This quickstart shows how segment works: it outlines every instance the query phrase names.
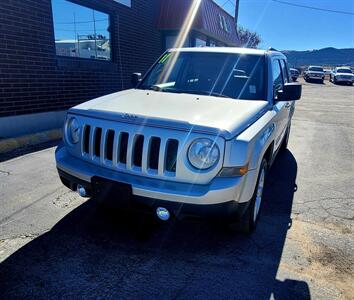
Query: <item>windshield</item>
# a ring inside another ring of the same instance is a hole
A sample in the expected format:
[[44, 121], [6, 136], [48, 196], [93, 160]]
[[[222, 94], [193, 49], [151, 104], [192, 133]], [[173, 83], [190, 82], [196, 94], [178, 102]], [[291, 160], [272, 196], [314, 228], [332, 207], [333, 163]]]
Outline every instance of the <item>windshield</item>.
[[258, 55], [231, 54], [223, 53], [185, 52], [167, 52], [162, 57], [155, 65], [146, 77], [141, 83], [138, 88], [143, 89], [151, 89], [164, 92], [185, 93], [226, 97], [235, 99], [258, 100], [265, 100], [265, 80], [264, 76], [265, 70], [265, 57]]
[[323, 68], [319, 67], [311, 67], [310, 66], [309, 71], [322, 72], [323, 72]]
[[352, 74], [352, 71], [349, 69], [339, 69], [338, 68], [337, 73], [345, 73]]

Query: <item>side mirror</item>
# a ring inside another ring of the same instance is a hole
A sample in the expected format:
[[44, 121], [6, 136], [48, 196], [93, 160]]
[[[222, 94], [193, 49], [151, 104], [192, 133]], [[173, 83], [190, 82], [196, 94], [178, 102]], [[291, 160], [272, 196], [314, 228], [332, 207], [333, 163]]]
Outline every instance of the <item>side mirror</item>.
[[131, 77], [131, 82], [133, 86], [134, 87], [135, 87], [141, 82], [142, 78], [142, 74], [140, 73], [133, 73]]
[[296, 82], [291, 82], [293, 83], [285, 83], [282, 90], [277, 91], [277, 97], [276, 101], [293, 101], [298, 100], [301, 98], [302, 90], [302, 86], [301, 84]]

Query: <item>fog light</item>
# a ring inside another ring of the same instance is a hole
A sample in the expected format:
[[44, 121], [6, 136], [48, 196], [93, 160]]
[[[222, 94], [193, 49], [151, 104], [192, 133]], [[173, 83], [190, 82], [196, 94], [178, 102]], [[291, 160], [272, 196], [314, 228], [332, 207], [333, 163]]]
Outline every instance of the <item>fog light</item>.
[[159, 219], [163, 221], [167, 221], [170, 217], [170, 213], [169, 212], [166, 208], [160, 207], [159, 206], [156, 210], [156, 214]]
[[87, 197], [87, 193], [86, 190], [82, 185], [78, 184], [77, 187], [77, 193], [82, 197]]

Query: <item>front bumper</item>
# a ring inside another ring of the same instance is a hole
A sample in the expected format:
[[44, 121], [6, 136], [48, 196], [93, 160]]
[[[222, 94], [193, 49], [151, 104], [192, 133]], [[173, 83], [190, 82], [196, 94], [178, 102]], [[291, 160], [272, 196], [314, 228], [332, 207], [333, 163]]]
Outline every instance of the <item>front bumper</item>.
[[[163, 207], [169, 210], [175, 217], [182, 218], [188, 217], [197, 218], [223, 218], [233, 219], [242, 216], [248, 206], [249, 202], [239, 203], [233, 200], [221, 203], [203, 205], [179, 202], [169, 201], [146, 197], [138, 196], [134, 196], [130, 197], [128, 204], [126, 199], [117, 199], [115, 195], [111, 195], [106, 191], [101, 194], [110, 199], [103, 199], [103, 201], [110, 201], [110, 204], [118, 208], [127, 209], [147, 213], [154, 214], [157, 207]], [[94, 193], [93, 188], [93, 184], [84, 181], [58, 169], [58, 172], [61, 180], [64, 185], [73, 190], [79, 184], [83, 185], [90, 196]], [[112, 203], [112, 197], [115, 202], [116, 203]], [[97, 197], [101, 199], [102, 195]]]
[[321, 76], [311, 75], [307, 75], [307, 78], [313, 80], [324, 80], [325, 78], [325, 76]]
[[348, 83], [352, 83], [353, 81], [353, 79], [349, 78], [336, 78], [335, 81], [337, 82]]
[[[151, 207], [151, 203], [158, 204], [167, 208], [167, 206], [179, 207], [182, 205], [188, 211], [194, 211], [198, 214], [204, 211], [214, 211], [217, 215], [221, 209], [228, 213], [235, 213], [246, 206], [251, 198], [248, 194], [251, 189], [246, 185], [247, 177], [254, 177], [257, 171], [253, 170], [243, 177], [223, 178], [214, 178], [209, 184], [205, 185], [168, 181], [132, 175], [114, 171], [98, 166], [94, 165], [70, 155], [65, 147], [59, 146], [56, 151], [56, 158], [57, 168], [62, 181], [65, 185], [73, 190], [75, 190], [78, 183], [92, 191], [92, 182], [93, 178], [98, 177], [117, 182], [125, 183], [131, 185], [134, 200], [144, 203]], [[251, 182], [255, 181], [252, 178]]]

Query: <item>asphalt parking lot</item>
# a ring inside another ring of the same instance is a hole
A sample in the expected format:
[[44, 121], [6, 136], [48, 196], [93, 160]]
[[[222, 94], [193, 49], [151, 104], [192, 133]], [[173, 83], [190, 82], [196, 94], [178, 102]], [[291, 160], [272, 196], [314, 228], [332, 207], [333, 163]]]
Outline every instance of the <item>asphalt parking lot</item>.
[[244, 236], [226, 231], [222, 226], [208, 222], [188, 222], [172, 221], [162, 226], [142, 221], [136, 215], [128, 216], [105, 210], [98, 201], [82, 199], [62, 186], [56, 173], [53, 147], [0, 162], [0, 290], [3, 299], [20, 298], [104, 298], [129, 299], [353, 299], [354, 259], [354, 162], [353, 158], [354, 140], [354, 88], [349, 86], [336, 86], [326, 80], [325, 84], [304, 83], [302, 100], [298, 102], [290, 138], [289, 151], [279, 157], [272, 169], [268, 182], [259, 227], [252, 236]]

